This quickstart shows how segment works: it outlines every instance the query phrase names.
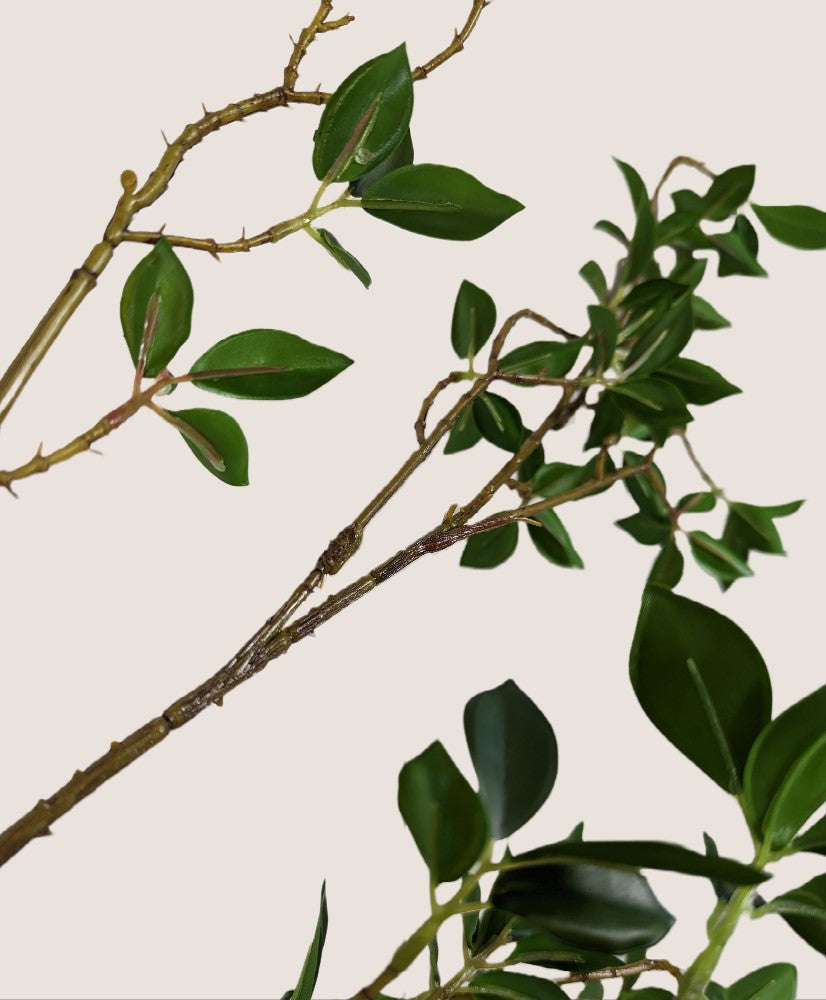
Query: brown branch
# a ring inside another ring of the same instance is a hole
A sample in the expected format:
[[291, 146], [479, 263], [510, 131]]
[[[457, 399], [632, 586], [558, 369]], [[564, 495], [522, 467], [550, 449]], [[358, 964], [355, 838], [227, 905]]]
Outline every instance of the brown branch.
[[427, 78], [431, 72], [443, 64], [456, 54], [462, 51], [465, 43], [475, 27], [482, 12], [489, 4], [491, 0], [473, 0], [471, 10], [465, 23], [461, 30], [455, 30], [453, 39], [448, 46], [428, 61], [415, 69], [412, 74], [414, 80], [422, 80]]
[[296, 84], [299, 73], [299, 65], [318, 34], [342, 27], [354, 20], [353, 16], [349, 14], [335, 21], [326, 21], [333, 8], [333, 0], [322, 0], [316, 13], [309, 25], [302, 29], [297, 40], [293, 41], [293, 50], [284, 71], [283, 82], [283, 89], [288, 93], [292, 93]]
[[567, 976], [553, 980], [557, 985], [567, 985], [614, 978], [625, 978], [652, 971], [664, 971], [669, 973], [679, 982], [682, 976], [682, 971], [669, 961], [660, 959], [643, 959], [638, 961], [617, 966], [607, 967], [603, 969], [571, 974]]
[[702, 173], [710, 179], [714, 179], [716, 175], [700, 161], [692, 157], [684, 155], [681, 155], [676, 157], [669, 163], [655, 189], [650, 202], [652, 208], [656, 214], [658, 199], [664, 185], [676, 168], [683, 165], [692, 167]]
[[466, 377], [464, 372], [451, 372], [449, 375], [439, 381], [424, 400], [414, 426], [417, 441], [421, 446], [425, 439], [425, 430], [427, 417], [435, 401], [442, 391], [450, 385], [462, 380]]

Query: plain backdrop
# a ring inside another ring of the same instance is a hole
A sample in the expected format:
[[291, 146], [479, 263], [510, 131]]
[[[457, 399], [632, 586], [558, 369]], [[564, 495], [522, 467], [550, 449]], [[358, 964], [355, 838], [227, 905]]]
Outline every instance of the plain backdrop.
[[[718, 171], [739, 163], [758, 164], [755, 201], [826, 205], [822, 39], [826, 21], [821, 3], [661, 2], [494, 0], [465, 51], [417, 87], [413, 129], [418, 159], [461, 166], [528, 207], [489, 237], [473, 244], [429, 241], [349, 211], [328, 224], [374, 275], [369, 293], [303, 236], [222, 261], [185, 252], [196, 295], [194, 326], [179, 369], [224, 335], [258, 325], [285, 329], [349, 354], [357, 363], [316, 395], [286, 403], [225, 402], [250, 438], [252, 486], [233, 490], [206, 474], [173, 430], [144, 413], [88, 455], [19, 485], [20, 501], [0, 495], [2, 827], [217, 668], [308, 571], [320, 551], [414, 447], [413, 421], [425, 392], [456, 363], [448, 339], [453, 298], [463, 277], [490, 290], [502, 316], [527, 305], [581, 331], [590, 294], [576, 272], [592, 256], [611, 267], [615, 245], [591, 226], [600, 217], [630, 225], [630, 203], [612, 154], [634, 163], [652, 186], [674, 154], [693, 154]], [[553, 721], [561, 748], [559, 781], [548, 804], [512, 842], [517, 850], [560, 837], [582, 818], [592, 838], [668, 838], [698, 848], [707, 829], [726, 853], [748, 858], [749, 840], [734, 803], [657, 734], [633, 699], [626, 661], [643, 582], [653, 555], [611, 525], [634, 509], [621, 487], [564, 513], [587, 570], [570, 572], [547, 565], [524, 539], [514, 558], [494, 573], [460, 569], [458, 548], [425, 559], [360, 602], [80, 805], [0, 872], [0, 993], [7, 997], [275, 997], [294, 984], [313, 930], [321, 881], [327, 879], [331, 923], [317, 995], [344, 998], [373, 977], [427, 912], [427, 875], [395, 806], [397, 769], [437, 737], [467, 769], [460, 714], [468, 697], [513, 676]], [[117, 4], [41, 2], [4, 7], [0, 45], [3, 103], [1, 362], [8, 361], [110, 218], [125, 167], [144, 179], [171, 135], [209, 109], [277, 84], [294, 34], [315, 10], [312, 0]], [[754, 557], [756, 575], [722, 596], [712, 578], [689, 566], [680, 592], [727, 612], [753, 636], [771, 668], [778, 710], [822, 683], [824, 255], [799, 253], [765, 239], [761, 256], [771, 279], [713, 279], [707, 294], [734, 327], [697, 334], [690, 353], [718, 367], [745, 392], [698, 413], [690, 434], [703, 461], [734, 499], [770, 504], [806, 497], [802, 511], [781, 525], [790, 558]], [[318, 110], [294, 107], [224, 129], [188, 155], [167, 196], [137, 220], [141, 227], [224, 239], [262, 229], [305, 208], [315, 188], [309, 163]], [[125, 245], [50, 353], [0, 434], [4, 468], [68, 441], [128, 395], [132, 373], [117, 319], [120, 288], [144, 249]], [[351, 0], [354, 25], [319, 39], [302, 67], [302, 84], [332, 89], [358, 63], [407, 39], [414, 65], [441, 49], [467, 12], [467, 0], [412, 4]], [[488, 445], [460, 457], [435, 456], [370, 528], [359, 556], [329, 587], [347, 583], [437, 522], [450, 504], [468, 498], [503, 458]], [[743, 925], [719, 966], [722, 983], [772, 960], [798, 964], [801, 997], [824, 996], [826, 964], [775, 918]], [[704, 880], [653, 875], [654, 886], [679, 923], [654, 953], [685, 966], [700, 949], [713, 894]], [[675, 443], [662, 459], [677, 496], [699, 484]], [[769, 892], [799, 885], [820, 869], [810, 856], [785, 863]], [[576, 459], [583, 421], [548, 447], [554, 459]], [[172, 402], [181, 406], [220, 405], [220, 399], [184, 387]], [[458, 964], [456, 931], [444, 936], [445, 969]], [[424, 985], [421, 965], [397, 987], [415, 993]], [[523, 392], [529, 419], [541, 404]], [[676, 186], [704, 181], [684, 171]]]

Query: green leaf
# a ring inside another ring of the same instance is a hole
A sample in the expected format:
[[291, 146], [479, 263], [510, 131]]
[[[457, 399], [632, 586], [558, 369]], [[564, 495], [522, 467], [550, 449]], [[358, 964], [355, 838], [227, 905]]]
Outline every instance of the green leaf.
[[666, 307], [686, 293], [687, 285], [665, 278], [656, 278], [636, 285], [624, 298], [620, 304], [623, 308], [635, 314], [642, 313], [653, 307], [661, 304]]
[[517, 201], [485, 186], [468, 173], [456, 168], [431, 164], [412, 164], [398, 169], [381, 178], [363, 193], [362, 207], [373, 216], [403, 229], [433, 237], [458, 240], [473, 240], [489, 233], [524, 207]]
[[473, 405], [473, 413], [476, 424], [483, 437], [491, 443], [507, 451], [516, 452], [524, 439], [524, 429], [519, 412], [510, 401], [496, 394], [484, 392], [475, 399]]
[[414, 160], [414, 149], [411, 135], [409, 129], [404, 138], [392, 153], [373, 168], [350, 184], [350, 190], [356, 197], [361, 197], [368, 188], [386, 174], [392, 172], [400, 167], [410, 165]]
[[399, 809], [434, 880], [439, 883], [456, 879], [466, 873], [480, 855], [487, 833], [484, 811], [477, 795], [460, 772], [440, 742], [434, 742], [421, 754], [404, 765], [399, 776], [398, 799]]
[[624, 176], [631, 196], [636, 218], [635, 230], [630, 243], [623, 276], [624, 283], [629, 284], [642, 275], [652, 258], [654, 248], [656, 223], [647, 191], [643, 182], [636, 170], [628, 164], [614, 158]]
[[581, 267], [579, 274], [595, 295], [599, 303], [604, 303], [608, 301], [609, 297], [609, 293], [607, 281], [603, 271], [597, 262], [591, 260]]
[[726, 531], [735, 542], [738, 549], [754, 550], [770, 554], [785, 555], [780, 537], [774, 522], [774, 518], [788, 516], [797, 511], [804, 502], [801, 500], [782, 505], [772, 506], [760, 506], [736, 502], [730, 502]]
[[516, 522], [512, 522], [468, 538], [461, 557], [460, 564], [467, 567], [487, 569], [497, 567], [506, 561], [515, 551], [518, 541], [518, 526]]
[[758, 239], [754, 228], [745, 216], [740, 215], [736, 217], [731, 231], [727, 233], [708, 234], [706, 238], [719, 254], [718, 276], [737, 275], [765, 277], [767, 273], [757, 261]]
[[545, 865], [575, 864], [588, 864], [635, 871], [641, 868], [661, 870], [693, 876], [724, 879], [736, 885], [756, 885], [770, 877], [765, 872], [733, 860], [699, 853], [672, 843], [656, 841], [601, 841], [581, 842], [561, 841], [517, 855], [507, 865], [514, 864], [514, 873], [531, 873]]
[[[544, 448], [540, 442], [537, 446], [520, 465], [517, 471], [517, 477], [519, 481], [527, 483], [532, 482], [534, 476], [544, 463]], [[525, 437], [529, 436], [526, 428]]]
[[328, 918], [326, 895], [326, 883], [323, 883], [321, 892], [320, 909], [313, 940], [308, 950], [304, 965], [296, 987], [292, 994], [292, 1000], [311, 1000], [316, 984], [323, 950], [326, 938]]
[[460, 358], [474, 358], [492, 334], [496, 323], [496, 305], [488, 293], [469, 281], [464, 279], [459, 289], [453, 310], [451, 338], [454, 350]]
[[589, 434], [584, 445], [584, 450], [601, 447], [605, 444], [610, 444], [621, 435], [624, 423], [624, 414], [614, 394], [607, 390], [603, 390], [599, 397], [595, 406]]
[[[724, 903], [728, 902], [736, 888], [734, 884], [725, 880], [715, 877], [711, 877], [710, 881], [716, 897]], [[704, 832], [703, 837], [705, 849], [707, 856], [715, 858], [719, 857], [719, 852], [716, 844], [714, 840], [708, 833]]]
[[753, 570], [720, 540], [714, 538], [704, 531], [693, 531], [688, 533], [689, 542], [692, 554], [700, 567], [714, 577], [722, 585], [724, 589], [737, 579], [753, 575]]
[[707, 491], [701, 491], [684, 495], [678, 503], [677, 508], [683, 513], [707, 513], [714, 509], [716, 505], [716, 496], [713, 492]]
[[216, 371], [229, 373], [233, 370], [252, 368], [283, 368], [284, 370], [234, 376], [227, 374], [212, 379], [199, 379], [195, 383], [199, 388], [224, 395], [242, 398], [278, 400], [295, 398], [309, 394], [322, 386], [352, 364], [351, 360], [343, 355], [283, 331], [263, 329], [252, 329], [228, 337], [218, 342], [200, 357], [190, 369], [193, 374]]
[[501, 909], [525, 917], [535, 926], [574, 946], [623, 953], [635, 947], [646, 947], [661, 941], [675, 920], [658, 902], [645, 878], [638, 873], [584, 864], [549, 864], [530, 868], [501, 872], [492, 888], [491, 901]]
[[795, 967], [786, 963], [777, 963], [762, 968], [751, 973], [739, 980], [728, 988], [725, 1000], [796, 1000], [797, 976]]
[[826, 815], [825, 815], [794, 840], [792, 845], [795, 851], [805, 851], [820, 854], [826, 854]]
[[750, 749], [771, 715], [771, 685], [766, 665], [752, 641], [734, 622], [717, 612], [659, 586], [646, 586], [630, 656], [631, 681], [641, 706], [656, 728], [677, 748], [727, 792], [740, 793], [742, 775]]
[[464, 714], [464, 729], [470, 753], [479, 781], [480, 795], [487, 814], [491, 835], [496, 840], [507, 838], [526, 823], [538, 810], [549, 796], [556, 778], [558, 762], [557, 744], [551, 725], [536, 705], [511, 679], [496, 688], [479, 694], [467, 703]]
[[474, 996], [492, 998], [496, 1000], [567, 1000], [567, 996], [561, 988], [549, 980], [530, 975], [503, 970], [492, 970], [479, 972], [473, 977], [467, 989]]
[[344, 248], [335, 236], [329, 231], [319, 227], [316, 231], [321, 238], [323, 245], [338, 263], [347, 270], [353, 273], [365, 288], [369, 288], [372, 280], [370, 275], [357, 258]]
[[185, 442], [200, 463], [225, 484], [236, 486], [248, 485], [248, 446], [243, 432], [235, 419], [222, 411], [200, 408], [175, 411], [166, 411], [172, 415]]
[[647, 585], [656, 585], [671, 590], [678, 584], [682, 576], [684, 567], [684, 559], [673, 536], [662, 546], [660, 553], [655, 560], [647, 580]]
[[638, 513], [616, 521], [615, 525], [626, 532], [640, 544], [649, 545], [663, 545], [672, 535], [672, 529], [670, 523], [655, 519], [643, 513]]
[[473, 407], [469, 406], [459, 416], [450, 431], [444, 450], [444, 454], [452, 454], [471, 448], [483, 438], [477, 426], [473, 414]]
[[[640, 512], [647, 515], [651, 518], [665, 523], [669, 523], [668, 508], [662, 496], [665, 491], [665, 483], [663, 475], [656, 465], [652, 464], [648, 471], [626, 477], [623, 482], [626, 489], [639, 508]], [[628, 468], [643, 462], [644, 456], [635, 452], [627, 451], [623, 453], [623, 467]], [[652, 477], [657, 481], [659, 489], [655, 487]]]
[[752, 204], [753, 209], [759, 220], [770, 235], [779, 241], [800, 249], [813, 250], [826, 248], [826, 213], [812, 207], [800, 205], [780, 206], [764, 206]]
[[604, 988], [602, 982], [598, 980], [590, 980], [583, 988], [578, 995], [581, 1000], [602, 1000], [604, 993]]
[[624, 363], [624, 370], [636, 379], [656, 372], [677, 357], [688, 343], [695, 327], [691, 309], [691, 294], [688, 290], [669, 303], [666, 299], [654, 312], [652, 319], [637, 331], [636, 340]]
[[729, 382], [718, 372], [709, 366], [688, 358], [679, 357], [674, 359], [658, 372], [658, 378], [666, 380], [678, 388], [688, 403], [698, 405], [707, 405], [731, 395], [741, 393], [740, 389]]
[[724, 317], [708, 302], [703, 298], [695, 294], [691, 300], [695, 326], [699, 329], [720, 329], [730, 327], [732, 323]]
[[144, 373], [146, 377], [154, 378], [166, 368], [190, 334], [193, 303], [193, 289], [188, 275], [166, 238], [161, 238], [152, 249], [137, 265], [126, 280], [120, 301], [120, 317], [125, 340], [134, 364], [138, 363], [150, 299], [157, 295], [157, 325], [147, 355]]
[[519, 935], [514, 949], [509, 956], [512, 960], [540, 967], [560, 969], [567, 971], [589, 971], [622, 964], [617, 957], [609, 953], [580, 948], [573, 948], [552, 935], [537, 933], [530, 933], [523, 937]]
[[808, 819], [826, 802], [826, 685], [793, 705], [766, 726], [755, 743], [746, 766], [744, 789], [744, 802], [746, 813], [754, 831], [761, 831], [773, 850], [786, 848]]
[[602, 232], [617, 240], [622, 245], [627, 248], [630, 242], [628, 238], [620, 227], [614, 223], [608, 220], [600, 220], [594, 225], [594, 229]]
[[[464, 942], [467, 948], [471, 950], [474, 939], [479, 924], [480, 914], [473, 912], [462, 913], [463, 934]], [[478, 882], [464, 898], [464, 903], [477, 903], [481, 902], [481, 890]]]
[[753, 187], [755, 176], [755, 168], [752, 164], [732, 168], [715, 177], [702, 200], [702, 217], [712, 221], [722, 221], [732, 215], [748, 198]]
[[627, 991], [620, 994], [618, 1000], [673, 1000], [674, 994], [664, 989], [653, 987], [647, 987], [639, 990]]
[[[545, 464], [536, 472], [533, 478], [534, 493], [538, 496], [548, 498], [566, 493], [595, 479], [597, 474], [597, 464], [600, 456], [595, 456], [583, 466], [577, 466], [567, 463], [558, 462]], [[603, 473], [607, 475], [615, 471], [616, 466], [610, 455], [606, 454], [604, 464]], [[611, 487], [607, 486], [595, 491], [593, 495]]]
[[532, 516], [541, 523], [541, 527], [533, 524], [528, 525], [529, 534], [536, 548], [546, 559], [559, 566], [571, 568], [585, 568], [582, 559], [574, 548], [567, 532], [554, 509], [548, 509]]
[[[367, 173], [389, 156], [401, 143], [408, 132], [413, 105], [413, 83], [405, 45], [403, 44], [364, 63], [346, 78], [326, 103], [315, 139], [312, 167], [318, 180], [351, 181]], [[356, 143], [351, 141], [361, 128]]]
[[618, 384], [610, 387], [607, 391], [615, 398], [622, 413], [645, 424], [652, 440], [662, 445], [672, 431], [680, 429], [693, 419], [682, 395], [673, 385], [661, 379], [650, 378], [644, 380]]
[[601, 306], [588, 306], [588, 313], [590, 328], [589, 336], [594, 346], [593, 366], [595, 370], [604, 370], [611, 367], [616, 349], [618, 330], [616, 318], [610, 310]]
[[755, 915], [762, 915], [766, 913], [778, 913], [800, 937], [821, 954], [826, 955], [826, 873], [814, 878], [802, 886], [772, 900], [757, 911]]
[[575, 363], [584, 343], [582, 337], [567, 341], [537, 341], [518, 347], [500, 359], [499, 368], [502, 372], [529, 375], [542, 375], [552, 378], [561, 378], [568, 374]]

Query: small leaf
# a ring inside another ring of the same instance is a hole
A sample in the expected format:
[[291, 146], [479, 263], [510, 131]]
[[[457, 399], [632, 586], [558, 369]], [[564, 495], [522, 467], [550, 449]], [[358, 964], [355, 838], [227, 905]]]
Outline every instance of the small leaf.
[[786, 848], [808, 819], [826, 802], [826, 685], [793, 705], [766, 726], [755, 743], [749, 756], [745, 774], [744, 799], [746, 813], [754, 830], [762, 832], [773, 850]]
[[[222, 411], [200, 408], [168, 412], [175, 418], [179, 430], [187, 445], [201, 464], [225, 484], [236, 486], [248, 485], [248, 446], [243, 432], [235, 419]], [[205, 441], [209, 448], [204, 448]]]
[[511, 522], [500, 527], [472, 536], [467, 540], [461, 557], [460, 564], [467, 567], [487, 569], [497, 567], [506, 561], [515, 551], [518, 541], [518, 526], [516, 522]]
[[500, 359], [499, 368], [502, 372], [529, 375], [541, 375], [552, 378], [561, 378], [568, 374], [573, 366], [583, 346], [583, 340], [579, 338], [568, 341], [537, 341], [518, 347]]
[[674, 359], [658, 372], [658, 378], [666, 380], [678, 388], [688, 403], [699, 405], [707, 405], [731, 395], [741, 393], [740, 389], [729, 382], [713, 368], [691, 359], [680, 357]]
[[[669, 519], [668, 507], [663, 498], [666, 489], [664, 478], [659, 468], [653, 462], [648, 470], [625, 478], [623, 482], [626, 489], [639, 508], [640, 512], [657, 521], [668, 523]], [[628, 468], [643, 462], [645, 456], [631, 451], [626, 451], [623, 455], [623, 467]]]
[[560, 566], [570, 568], [585, 568], [582, 559], [574, 548], [567, 532], [554, 509], [549, 509], [532, 516], [541, 523], [541, 527], [533, 524], [528, 525], [529, 534], [536, 548], [549, 561]]
[[492, 334], [496, 323], [496, 305], [488, 293], [469, 281], [464, 279], [459, 289], [453, 310], [451, 337], [454, 350], [460, 358], [474, 358]]
[[486, 825], [484, 813], [480, 800], [440, 743], [435, 741], [421, 754], [404, 765], [399, 776], [398, 801], [399, 809], [434, 880], [439, 883], [456, 879], [465, 874], [478, 858], [486, 838]]
[[623, 308], [635, 314], [639, 314], [657, 305], [670, 306], [673, 301], [686, 293], [687, 285], [665, 278], [657, 278], [635, 285], [620, 303]]
[[473, 406], [468, 406], [459, 416], [450, 431], [444, 450], [444, 454], [452, 454], [471, 448], [482, 439], [482, 435], [477, 426], [473, 414]]
[[149, 302], [153, 295], [157, 297], [157, 325], [147, 354], [144, 375], [153, 379], [166, 368], [190, 334], [193, 303], [193, 290], [189, 276], [167, 240], [162, 237], [150, 252], [137, 265], [126, 280], [120, 302], [120, 318], [127, 345], [134, 364], [138, 363]]
[[340, 265], [355, 275], [365, 288], [369, 288], [372, 280], [370, 275], [357, 258], [344, 248], [335, 236], [329, 231], [319, 227], [316, 231], [321, 238], [323, 244], [329, 252]]
[[638, 420], [646, 426], [650, 439], [661, 445], [671, 433], [682, 428], [693, 419], [682, 395], [673, 385], [661, 379], [650, 378], [644, 380], [614, 385], [607, 392], [614, 396], [621, 411], [625, 416]]
[[433, 237], [458, 240], [473, 240], [490, 232], [524, 207], [517, 201], [487, 187], [469, 174], [456, 168], [431, 164], [413, 164], [398, 169], [382, 177], [363, 194], [362, 207], [373, 216], [403, 229]]
[[655, 519], [643, 513], [638, 513], [615, 522], [616, 526], [625, 531], [638, 542], [645, 545], [663, 545], [672, 535], [672, 529], [670, 523]]
[[682, 577], [684, 566], [684, 559], [673, 535], [663, 546], [653, 565], [647, 580], [647, 585], [657, 585], [672, 590], [679, 582]]
[[400, 167], [410, 165], [414, 160], [414, 149], [411, 135], [409, 129], [403, 140], [389, 156], [384, 159], [376, 166], [350, 184], [350, 190], [357, 197], [361, 197], [368, 188], [386, 174]]
[[610, 310], [601, 306], [588, 306], [588, 313], [590, 328], [589, 338], [593, 344], [594, 348], [593, 366], [596, 371], [605, 370], [612, 366], [619, 331], [616, 318]]
[[[224, 395], [242, 398], [280, 400], [301, 397], [316, 390], [352, 364], [351, 360], [343, 355], [283, 331], [262, 329], [253, 329], [229, 336], [213, 346], [192, 365], [191, 373], [218, 371], [227, 372], [223, 376], [210, 379], [199, 379], [195, 383], [199, 388]], [[234, 369], [266, 368], [282, 367], [286, 370], [232, 377], [229, 373]]]
[[714, 577], [725, 588], [737, 579], [753, 575], [752, 569], [720, 540], [715, 539], [703, 531], [693, 531], [688, 533], [689, 544], [694, 558], [700, 567]]
[[473, 407], [474, 420], [483, 437], [491, 443], [507, 451], [516, 452], [520, 447], [524, 438], [524, 428], [519, 412], [510, 401], [496, 394], [484, 392], [474, 400]]
[[725, 1000], [796, 1000], [797, 976], [795, 967], [786, 963], [777, 963], [757, 970], [749, 974], [730, 986], [725, 995]]
[[552, 935], [545, 933], [528, 933], [525, 937], [519, 936], [514, 949], [509, 956], [511, 960], [540, 967], [582, 972], [622, 964], [617, 957], [609, 953], [580, 948], [573, 948]]
[[624, 283], [629, 284], [642, 275], [652, 258], [655, 241], [656, 222], [645, 185], [636, 170], [628, 164], [614, 158], [625, 178], [631, 195], [636, 217], [636, 224], [634, 233], [630, 243], [623, 276]]
[[636, 340], [624, 363], [624, 370], [637, 379], [657, 372], [680, 354], [689, 341], [694, 329], [694, 322], [691, 310], [691, 294], [689, 289], [669, 303], [665, 301], [654, 310], [651, 320], [637, 331]]
[[752, 164], [732, 168], [715, 177], [702, 200], [701, 212], [703, 218], [713, 221], [722, 221], [733, 214], [747, 199], [753, 187], [755, 175], [755, 168]]
[[321, 894], [320, 909], [313, 940], [308, 951], [297, 986], [292, 994], [292, 1000], [311, 1000], [316, 984], [328, 926], [328, 916], [326, 896], [326, 882], [322, 887]]
[[797, 248], [807, 250], [826, 249], [826, 213], [812, 207], [799, 205], [783, 206], [764, 206], [752, 204], [753, 209], [759, 220], [770, 235], [779, 241]]
[[816, 877], [800, 887], [772, 900], [757, 911], [755, 915], [762, 915], [766, 913], [778, 913], [800, 937], [821, 954], [826, 955], [826, 873]]
[[593, 292], [599, 303], [603, 304], [609, 300], [609, 293], [607, 281], [601, 268], [594, 260], [589, 261], [580, 269], [579, 274]]
[[[716, 877], [711, 877], [710, 881], [716, 897], [724, 903], [729, 901], [735, 890], [734, 884]], [[708, 833], [704, 832], [703, 837], [706, 853], [709, 857], [718, 858], [719, 854], [715, 841]]]
[[630, 242], [621, 228], [614, 223], [608, 220], [600, 220], [595, 224], [594, 229], [603, 232], [617, 240], [622, 245], [627, 248]]
[[603, 1000], [604, 992], [603, 983], [599, 980], [590, 980], [583, 988], [578, 995], [580, 1000]]
[[730, 327], [732, 323], [724, 317], [708, 302], [703, 298], [695, 294], [691, 299], [692, 309], [695, 326], [699, 329], [705, 330], [710, 329], [720, 329]]
[[648, 586], [645, 591], [630, 656], [631, 681], [639, 702], [653, 724], [677, 748], [727, 792], [740, 793], [745, 762], [754, 742], [771, 715], [771, 686], [765, 662], [751, 640], [734, 622], [717, 612], [659, 586]]
[[478, 973], [474, 976], [467, 988], [471, 995], [499, 1000], [567, 1000], [567, 996], [561, 988], [551, 981], [530, 975], [503, 970], [490, 970]]
[[739, 215], [735, 220], [732, 230], [727, 233], [708, 234], [706, 238], [719, 254], [718, 276], [737, 275], [765, 277], [767, 273], [757, 261], [758, 239], [754, 228], [745, 216]]
[[495, 840], [506, 838], [520, 828], [534, 815], [549, 796], [556, 778], [558, 762], [557, 743], [551, 726], [536, 704], [510, 679], [498, 687], [474, 696], [465, 706], [464, 727], [470, 753], [479, 781], [480, 795], [487, 814], [491, 835]]
[[707, 513], [714, 509], [716, 505], [716, 496], [713, 492], [707, 491], [688, 493], [679, 500], [677, 507], [681, 513]]
[[[313, 169], [318, 180], [343, 181], [354, 180], [371, 170], [394, 151], [407, 135], [413, 106], [413, 85], [405, 44], [370, 60], [350, 74], [331, 96], [325, 106], [316, 136], [313, 154]], [[353, 149], [342, 162], [338, 163], [365, 115], [371, 108], [370, 117]], [[335, 176], [327, 176], [335, 166]]]
[[[583, 466], [577, 466], [567, 463], [558, 462], [545, 464], [537, 471], [533, 478], [534, 493], [538, 496], [549, 498], [566, 493], [595, 479], [597, 474], [598, 455]], [[602, 474], [607, 475], [615, 471], [615, 464], [610, 456], [606, 453]], [[610, 487], [609, 486], [594, 490], [594, 494]]]

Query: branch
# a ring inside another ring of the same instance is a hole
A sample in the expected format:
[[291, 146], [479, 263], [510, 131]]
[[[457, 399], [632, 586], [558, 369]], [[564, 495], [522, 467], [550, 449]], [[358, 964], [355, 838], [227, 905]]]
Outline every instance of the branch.
[[619, 966], [613, 966], [602, 969], [579, 973], [573, 973], [567, 976], [553, 980], [557, 985], [567, 985], [614, 978], [625, 978], [652, 971], [664, 971], [669, 973], [679, 982], [682, 976], [681, 970], [671, 962], [663, 959], [644, 959]]
[[464, 44], [474, 29], [482, 12], [492, 0], [473, 0], [471, 10], [465, 23], [461, 30], [456, 30], [452, 41], [446, 48], [422, 65], [413, 70], [413, 77], [415, 81], [426, 79], [432, 71], [440, 66], [464, 48]]
[[652, 208], [656, 213], [658, 198], [664, 185], [676, 168], [683, 165], [690, 166], [702, 173], [709, 178], [713, 180], [716, 176], [712, 171], [707, 168], [705, 164], [692, 157], [684, 155], [681, 155], [674, 158], [668, 165], [656, 187], [650, 202]]
[[310, 24], [301, 31], [297, 41], [293, 41], [293, 50], [284, 72], [283, 83], [283, 89], [291, 94], [297, 82], [300, 63], [318, 34], [342, 27], [354, 20], [353, 16], [349, 14], [335, 21], [326, 21], [332, 10], [333, 4], [332, 0], [323, 0]]

